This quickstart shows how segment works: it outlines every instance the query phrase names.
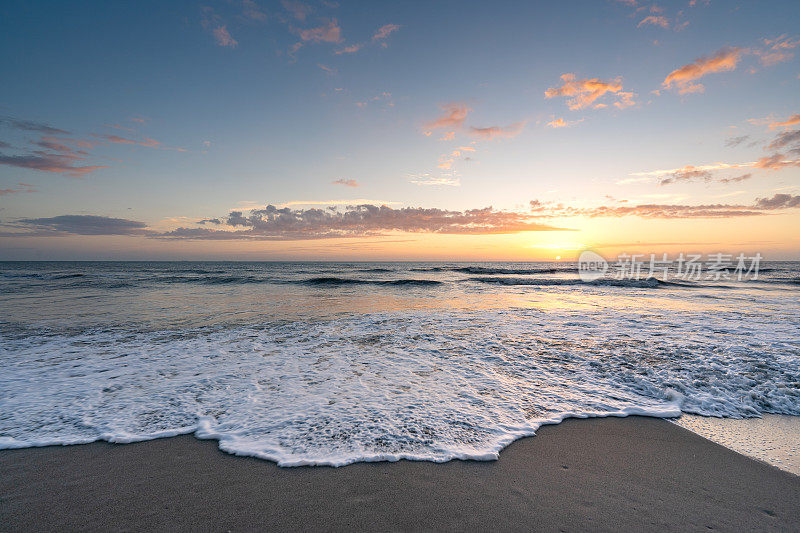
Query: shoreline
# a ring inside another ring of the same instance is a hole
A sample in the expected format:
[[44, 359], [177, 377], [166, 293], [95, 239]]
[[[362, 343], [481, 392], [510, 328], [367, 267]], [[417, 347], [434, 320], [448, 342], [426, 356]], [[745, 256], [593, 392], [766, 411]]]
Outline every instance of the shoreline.
[[96, 443], [0, 451], [0, 522], [5, 530], [60, 529], [137, 529], [152, 530], [301, 528], [319, 530], [352, 529], [520, 530], [595, 529], [800, 529], [800, 511], [795, 504], [800, 494], [800, 477], [725, 448], [665, 420], [636, 416], [564, 420], [561, 424], [541, 426], [536, 436], [517, 440], [502, 451], [498, 461], [400, 462], [357, 463], [342, 467], [280, 467], [269, 461], [231, 455], [219, 450], [216, 442], [187, 435], [127, 444]]

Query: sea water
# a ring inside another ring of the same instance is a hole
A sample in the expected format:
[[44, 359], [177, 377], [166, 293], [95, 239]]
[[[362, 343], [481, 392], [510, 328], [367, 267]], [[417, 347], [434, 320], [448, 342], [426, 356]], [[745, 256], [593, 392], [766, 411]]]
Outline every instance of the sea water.
[[358, 461], [492, 459], [510, 442], [567, 417], [645, 415], [671, 418], [686, 413], [714, 417], [745, 418], [773, 414], [800, 416], [800, 262], [763, 263], [758, 280], [666, 283], [656, 280], [601, 279], [582, 283], [574, 263], [464, 263], [0, 262], [0, 449], [97, 441], [129, 442], [187, 433], [219, 441], [222, 451], [273, 460], [282, 465], [342, 465]]

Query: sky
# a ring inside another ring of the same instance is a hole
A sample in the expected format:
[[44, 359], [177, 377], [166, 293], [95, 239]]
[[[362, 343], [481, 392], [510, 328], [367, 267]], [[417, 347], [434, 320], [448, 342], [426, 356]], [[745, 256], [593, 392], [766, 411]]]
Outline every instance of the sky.
[[800, 259], [800, 1], [685, 0], [675, 1], [612, 0], [506, 2], [388, 2], [225, 0], [117, 3], [5, 0], [0, 11], [0, 260], [567, 260], [590, 248], [608, 257], [623, 253], [760, 253], [767, 259]]

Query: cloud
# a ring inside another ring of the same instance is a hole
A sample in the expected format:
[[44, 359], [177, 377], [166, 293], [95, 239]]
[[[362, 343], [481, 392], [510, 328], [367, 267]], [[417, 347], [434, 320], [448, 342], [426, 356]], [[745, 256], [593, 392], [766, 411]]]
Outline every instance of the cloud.
[[267, 15], [258, 5], [254, 0], [242, 0], [242, 14], [247, 18], [251, 20], [262, 21], [267, 20]]
[[59, 152], [70, 153], [75, 151], [65, 143], [66, 143], [71, 141], [50, 136], [44, 136], [39, 141], [35, 141], [33, 144], [45, 149]]
[[491, 207], [461, 211], [454, 211], [435, 208], [395, 208], [367, 204], [347, 207], [341, 210], [335, 208], [323, 209], [313, 208], [296, 210], [269, 205], [264, 209], [253, 210], [246, 216], [240, 211], [231, 211], [226, 220], [226, 225], [242, 230], [211, 230], [204, 228], [181, 228], [160, 234], [159, 238], [198, 239], [241, 239], [282, 241], [373, 236], [386, 234], [390, 232], [474, 235], [508, 234], [532, 231], [557, 231], [561, 229], [537, 222], [530, 213], [496, 210]]
[[521, 122], [517, 122], [504, 127], [497, 126], [483, 127], [471, 127], [470, 132], [471, 134], [487, 140], [492, 140], [496, 138], [511, 138], [520, 134], [527, 122], [523, 121]]
[[700, 57], [693, 62], [670, 72], [662, 83], [663, 88], [676, 88], [680, 94], [704, 92], [705, 86], [694, 82], [708, 74], [734, 70], [745, 50], [738, 48], [726, 47], [709, 56]]
[[360, 43], [358, 44], [353, 44], [345, 47], [335, 52], [336, 55], [349, 54], [358, 52], [364, 45]]
[[42, 123], [33, 121], [21, 120], [9, 117], [0, 118], [0, 124], [5, 124], [13, 128], [25, 131], [31, 131], [51, 135], [69, 135], [70, 132]]
[[749, 139], [750, 137], [748, 134], [743, 136], [731, 137], [725, 141], [725, 147], [735, 147], [741, 144]]
[[621, 91], [617, 93], [618, 99], [613, 105], [619, 109], [624, 109], [636, 105], [634, 99], [637, 93]]
[[782, 209], [800, 207], [800, 195], [792, 195], [783, 193], [779, 193], [770, 198], [758, 198], [755, 205], [760, 209], [770, 210], [777, 209]]
[[48, 172], [60, 173], [74, 177], [80, 177], [102, 168], [107, 168], [107, 166], [96, 165], [88, 166], [76, 166], [73, 162], [84, 159], [80, 157], [72, 154], [53, 154], [38, 150], [25, 155], [7, 155], [0, 153], [0, 165], [10, 166]]
[[772, 150], [781, 150], [785, 148], [790, 148], [791, 151], [800, 153], [800, 129], [796, 130], [791, 130], [780, 133], [776, 137], [770, 144], [768, 148]]
[[137, 221], [93, 215], [62, 215], [48, 218], [30, 218], [18, 220], [17, 224], [39, 230], [80, 235], [145, 235], [151, 233], [147, 228], [146, 224]]
[[443, 115], [436, 119], [426, 124], [425, 127], [430, 130], [443, 129], [457, 129], [462, 127], [465, 120], [471, 109], [464, 105], [459, 103], [449, 103], [441, 106], [443, 111]]
[[789, 117], [783, 121], [776, 121], [769, 124], [769, 129], [774, 129], [782, 127], [787, 127], [795, 125], [800, 124], [800, 114], [796, 114]]
[[313, 28], [296, 30], [297, 34], [303, 42], [318, 43], [324, 42], [331, 43], [340, 43], [342, 40], [341, 30], [336, 19], [331, 19], [324, 24]]
[[631, 175], [644, 177], [649, 176], [659, 176], [676, 173], [690, 167], [696, 170], [707, 171], [711, 171], [746, 167], [750, 167], [754, 163], [727, 163], [719, 162], [713, 164], [696, 166], [688, 165], [680, 168], [639, 172], [632, 173]]
[[332, 75], [337, 73], [336, 69], [325, 65], [318, 62], [317, 66], [321, 69], [329, 74], [333, 74]]
[[394, 32], [398, 31], [400, 28], [400, 26], [395, 24], [386, 24], [377, 30], [375, 34], [372, 36], [372, 40], [375, 41], [383, 40], [385, 39]]
[[777, 153], [772, 155], [763, 157], [756, 161], [753, 165], [754, 167], [769, 170], [777, 170], [791, 166], [800, 166], [800, 160], [796, 160], [786, 159], [785, 154]]
[[226, 25], [222, 23], [222, 19], [214, 11], [211, 7], [206, 6], [201, 8], [202, 14], [201, 25], [205, 30], [210, 32], [218, 46], [235, 48], [239, 44], [229, 33]]
[[364, 43], [357, 43], [348, 45], [334, 53], [337, 55], [356, 53], [370, 44], [375, 44], [379, 43], [384, 48], [388, 46], [385, 41], [388, 36], [399, 29], [401, 26], [394, 24], [386, 24], [378, 29], [371, 38], [370, 42]]
[[654, 25], [659, 26], [668, 30], [670, 26], [668, 19], [663, 16], [654, 16], [650, 15], [643, 19], [636, 27], [641, 27], [645, 25]]
[[358, 180], [350, 179], [338, 179], [336, 180], [331, 182], [332, 184], [341, 185], [349, 187], [358, 187], [359, 185], [360, 184], [356, 181]]
[[698, 169], [692, 165], [688, 165], [671, 174], [670, 177], [661, 179], [660, 185], [665, 185], [671, 183], [682, 181], [694, 181], [699, 180], [710, 181], [713, 176], [709, 170]]
[[762, 41], [766, 47], [765, 49], [758, 49], [753, 51], [755, 55], [759, 57], [761, 64], [765, 66], [773, 66], [779, 63], [789, 61], [794, 57], [794, 53], [790, 51], [800, 45], [800, 39], [793, 40], [789, 38], [784, 34], [777, 38], [773, 39], [763, 39]]
[[294, 18], [300, 21], [305, 21], [309, 14], [312, 12], [312, 8], [308, 5], [302, 2], [289, 0], [282, 0], [281, 4], [285, 10], [289, 12]]
[[[574, 73], [566, 73], [561, 76], [563, 83], [560, 87], [550, 88], [545, 91], [545, 98], [566, 97], [569, 110], [577, 110], [589, 107], [597, 108], [606, 107], [604, 103], [595, 103], [606, 94], [612, 94], [621, 93], [623, 86], [620, 78], [608, 81], [596, 78], [586, 79], [577, 79]], [[623, 102], [628, 102], [634, 93], [623, 93]]]
[[732, 183], [744, 181], [749, 179], [753, 176], [750, 172], [742, 175], [734, 177], [724, 178], [718, 180], [719, 182], [724, 183]]
[[216, 27], [211, 31], [218, 45], [224, 47], [229, 47], [234, 48], [238, 46], [238, 42], [232, 37], [228, 31], [226, 25]]
[[531, 202], [531, 209], [534, 216], [557, 218], [581, 216], [590, 218], [607, 217], [621, 218], [631, 216], [655, 219], [716, 219], [737, 217], [760, 216], [766, 215], [770, 211], [800, 207], [800, 196], [793, 196], [786, 194], [778, 194], [771, 198], [757, 199], [752, 205], [730, 204], [708, 204], [694, 205], [672, 204], [648, 204], [583, 207], [579, 208], [548, 204], [535, 200]]
[[29, 184], [20, 182], [14, 188], [4, 189], [0, 189], [0, 196], [4, 196], [13, 194], [24, 193], [33, 193], [38, 192], [34, 187], [34, 186]]
[[551, 121], [545, 125], [551, 128], [560, 128], [569, 127], [583, 121], [582, 119], [575, 121], [566, 121], [562, 118], [558, 118]]
[[204, 219], [197, 221], [197, 224], [203, 225], [208, 224], [220, 225], [224, 223], [223, 222], [222, 220], [218, 218], [207, 218], [209, 219]]
[[432, 176], [428, 174], [424, 174], [410, 177], [408, 181], [411, 183], [422, 186], [448, 186], [459, 187], [461, 184], [459, 178], [454, 176]]
[[135, 145], [166, 150], [172, 150], [181, 152], [185, 152], [187, 149], [181, 148], [164, 146], [161, 142], [151, 138], [146, 137], [140, 140], [136, 140], [115, 135], [96, 135], [94, 136], [113, 144]]

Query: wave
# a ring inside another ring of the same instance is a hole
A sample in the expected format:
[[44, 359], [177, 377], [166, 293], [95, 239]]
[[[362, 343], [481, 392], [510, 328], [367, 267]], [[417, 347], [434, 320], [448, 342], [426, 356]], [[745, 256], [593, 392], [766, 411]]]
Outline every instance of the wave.
[[323, 277], [317, 277], [300, 281], [300, 283], [311, 285], [325, 285], [329, 286], [342, 285], [378, 285], [401, 286], [431, 286], [444, 284], [440, 281], [423, 279], [408, 279], [386, 280], [372, 280], [353, 278]]
[[530, 269], [512, 268], [505, 268], [471, 266], [467, 267], [438, 267], [412, 268], [408, 271], [425, 272], [441, 272], [446, 271], [473, 274], [515, 274], [519, 275], [532, 274], [549, 274], [553, 273], [564, 272], [564, 269], [552, 268], [534, 268]]
[[622, 287], [645, 288], [656, 288], [660, 286], [672, 285], [679, 286], [695, 286], [672, 282], [666, 282], [653, 278], [649, 278], [640, 280], [616, 279], [601, 279], [590, 281], [584, 281], [580, 279], [515, 278], [493, 277], [476, 277], [468, 279], [471, 281], [512, 286], [568, 286], [581, 285]]

